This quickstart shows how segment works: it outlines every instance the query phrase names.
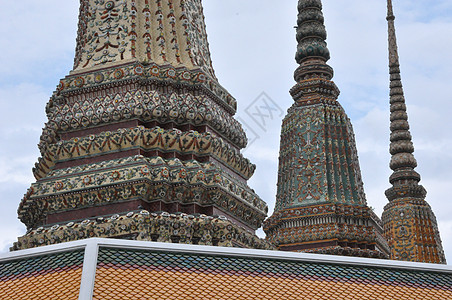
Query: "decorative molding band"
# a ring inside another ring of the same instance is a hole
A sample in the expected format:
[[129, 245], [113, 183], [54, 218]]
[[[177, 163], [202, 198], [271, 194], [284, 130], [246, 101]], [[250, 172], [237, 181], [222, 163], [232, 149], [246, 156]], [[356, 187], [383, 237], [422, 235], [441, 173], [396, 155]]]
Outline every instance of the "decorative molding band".
[[49, 145], [45, 153], [32, 170], [37, 180], [45, 177], [47, 173], [51, 171], [56, 164], [63, 162], [89, 158], [114, 152], [125, 151], [132, 149], [142, 149], [148, 151], [156, 150], [164, 152], [176, 152], [182, 155], [190, 154], [200, 157], [206, 157], [210, 156], [214, 157], [239, 174], [246, 180], [252, 176], [256, 167], [236, 149], [232, 147], [220, 137], [209, 132], [201, 133], [192, 130], [186, 132], [176, 129], [163, 129], [159, 127], [155, 127], [150, 129], [143, 126], [131, 128], [119, 129], [113, 132], [108, 131], [79, 138], [79, 137]]
[[19, 217], [29, 228], [33, 228], [43, 220], [47, 214], [89, 207], [94, 207], [138, 199], [148, 201], [161, 200], [167, 202], [194, 203], [205, 205], [214, 204], [242, 220], [254, 228], [260, 227], [267, 214], [267, 205], [244, 183], [236, 179], [220, 168], [211, 163], [200, 163], [196, 161], [188, 161], [182, 162], [178, 159], [165, 160], [159, 157], [151, 158], [137, 156], [117, 160], [53, 171], [45, 179], [33, 184], [24, 197], [18, 209]]
[[274, 250], [273, 246], [266, 241], [261, 239], [244, 229], [234, 224], [225, 217], [213, 217], [202, 215], [197, 216], [184, 214], [173, 215], [165, 212], [157, 214], [142, 210], [119, 215], [115, 215], [105, 218], [87, 219], [81, 222], [71, 222], [64, 225], [54, 225], [50, 227], [42, 227], [29, 231], [14, 244], [11, 250], [19, 250], [95, 237], [102, 238], [131, 239], [141, 241], [152, 241], [164, 243], [173, 243], [233, 247]]
[[224, 109], [230, 114], [235, 114], [237, 107], [237, 102], [229, 92], [219, 84], [217, 80], [212, 78], [199, 68], [190, 70], [185, 67], [174, 67], [168, 64], [158, 65], [154, 63], [145, 65], [135, 62], [125, 64], [112, 67], [93, 70], [88, 72], [70, 75], [60, 80], [60, 82], [53, 96], [55, 102], [60, 102], [65, 97], [89, 93], [96, 90], [120, 86], [130, 84], [136, 84], [140, 86], [158, 85], [163, 86], [174, 86], [183, 89], [201, 91], [210, 97], [213, 101]]
[[137, 119], [143, 122], [156, 121], [160, 123], [166, 123], [173, 122], [179, 125], [189, 124], [210, 126], [234, 145], [240, 148], [246, 147], [247, 142], [246, 135], [239, 122], [223, 110], [208, 97], [204, 95], [194, 95], [190, 93], [184, 93], [180, 94], [173, 92], [166, 93], [158, 90], [144, 91], [137, 89], [132, 91], [122, 92], [120, 88], [108, 93], [108, 97], [105, 93], [93, 93], [92, 95], [76, 97], [69, 103], [57, 105], [49, 103], [47, 108], [49, 121], [44, 127], [39, 146], [40, 152], [44, 153], [49, 144], [55, 143], [59, 140], [58, 133], [74, 130], [79, 130], [101, 125], [115, 123], [121, 121]]

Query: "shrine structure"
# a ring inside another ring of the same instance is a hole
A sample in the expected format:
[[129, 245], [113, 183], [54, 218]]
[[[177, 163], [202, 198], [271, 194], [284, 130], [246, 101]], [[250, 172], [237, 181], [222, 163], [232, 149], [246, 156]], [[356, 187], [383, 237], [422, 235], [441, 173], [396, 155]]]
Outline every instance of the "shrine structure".
[[74, 67], [68, 76], [62, 79], [46, 107], [48, 119], [39, 144], [41, 155], [33, 170], [36, 179], [21, 202], [18, 211], [19, 217], [29, 231], [14, 244], [14, 250], [52, 244], [91, 237], [101, 237], [181, 243], [259, 248], [272, 248], [267, 242], [253, 235], [266, 216], [267, 206], [246, 183], [256, 169], [254, 165], [239, 152], [248, 142], [241, 125], [233, 117], [236, 111], [236, 100], [219, 84], [212, 67], [201, 0], [81, 0]]
[[382, 235], [383, 231], [380, 220], [367, 205], [360, 170], [352, 125], [344, 110], [338, 101], [339, 90], [332, 80], [333, 70], [326, 62], [331, 58], [327, 45], [321, 0], [304, 0], [298, 2], [297, 45], [296, 61], [300, 65], [293, 74], [296, 84], [290, 91], [295, 102], [289, 109], [282, 124], [276, 204], [274, 214], [265, 221], [264, 228], [268, 240], [282, 250], [368, 257], [386, 258], [389, 253], [388, 245]]
[[385, 191], [389, 202], [385, 207], [382, 218], [384, 226], [384, 233], [390, 248], [390, 258], [396, 260], [436, 263], [446, 264], [445, 257], [435, 215], [430, 206], [425, 200], [427, 191], [419, 183], [422, 177], [414, 170], [418, 163], [413, 155], [414, 147], [409, 129], [408, 117], [401, 77], [398, 50], [394, 23], [395, 17], [393, 11], [392, 0], [388, 0], [388, 13], [387, 17], [389, 37], [390, 99], [391, 122], [390, 151], [391, 156], [390, 167], [393, 171], [389, 181], [393, 186]]
[[391, 167], [394, 172], [390, 179], [393, 186], [386, 193], [390, 202], [385, 208], [383, 219], [385, 239], [381, 222], [366, 203], [351, 122], [338, 102], [339, 90], [332, 80], [333, 70], [326, 63], [329, 59], [321, 0], [299, 0], [296, 84], [291, 91], [294, 103], [283, 120], [275, 213], [263, 223], [268, 240], [259, 239], [254, 233], [266, 217], [267, 206], [246, 183], [256, 168], [239, 152], [246, 144], [246, 135], [233, 116], [237, 107], [234, 98], [218, 83], [211, 64], [201, 0], [81, 0], [79, 29], [74, 69], [60, 84], [47, 105], [48, 120], [39, 145], [42, 155], [33, 171], [36, 179], [19, 205], [19, 217], [29, 230], [12, 246], [12, 252], [0, 255], [0, 299], [319, 299], [452, 299], [452, 267], [444, 265], [412, 262], [445, 263], [435, 217], [424, 199], [425, 193], [417, 173], [400, 76], [391, 0], [388, 4], [391, 86]]
[[[282, 123], [276, 204], [274, 214], [266, 220], [267, 206], [247, 184], [256, 167], [239, 152], [248, 144], [245, 132], [234, 118], [237, 109], [236, 100], [220, 85], [212, 67], [201, 0], [81, 0], [74, 69], [61, 81], [46, 107], [47, 119], [39, 145], [41, 155], [33, 170], [36, 179], [21, 202], [17, 212], [28, 230], [11, 249], [16, 250], [94, 237], [279, 250], [441, 263], [445, 260], [435, 216], [425, 200], [426, 191], [419, 183], [420, 177], [417, 172], [400, 75], [392, 3], [388, 0], [389, 45], [391, 82], [391, 182], [393, 186], [385, 192], [390, 202], [383, 213], [383, 223], [368, 205], [365, 197], [352, 125], [338, 99], [340, 91], [333, 81], [333, 69], [326, 63], [329, 59], [321, 0], [298, 0], [297, 42], [295, 85], [290, 91], [294, 101]], [[267, 240], [257, 238], [254, 231], [263, 225]]]

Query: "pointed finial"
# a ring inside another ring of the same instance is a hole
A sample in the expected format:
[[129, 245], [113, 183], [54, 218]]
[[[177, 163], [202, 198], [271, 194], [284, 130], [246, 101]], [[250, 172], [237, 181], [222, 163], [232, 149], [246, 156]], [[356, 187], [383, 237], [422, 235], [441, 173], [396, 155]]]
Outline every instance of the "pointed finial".
[[389, 58], [389, 66], [390, 68], [395, 67], [399, 67], [399, 59], [397, 43], [395, 29], [395, 23], [394, 25], [395, 17], [393, 11], [392, 0], [387, 0], [387, 16], [388, 26]]
[[388, 11], [387, 15], [387, 19], [388, 21], [391, 20], [395, 20], [395, 17], [393, 11], [392, 0], [388, 0], [387, 5], [388, 7], [387, 11]]
[[333, 69], [325, 63], [330, 59], [330, 53], [328, 49], [326, 41], [327, 35], [324, 23], [324, 19], [322, 11], [322, 4], [321, 0], [299, 0], [298, 5], [297, 36], [296, 34], [298, 45], [296, 55], [296, 62], [301, 65], [295, 72], [295, 80], [298, 82], [305, 79], [315, 77], [320, 77], [329, 80], [333, 77]]
[[322, 11], [322, 4], [320, 0], [300, 0], [298, 4], [298, 12], [299, 10], [297, 25], [297, 40], [298, 44], [296, 56], [296, 61], [300, 64], [305, 60], [311, 58], [318, 58], [322, 59], [326, 62], [330, 59], [330, 55], [326, 41], [327, 33], [324, 24], [324, 19]]

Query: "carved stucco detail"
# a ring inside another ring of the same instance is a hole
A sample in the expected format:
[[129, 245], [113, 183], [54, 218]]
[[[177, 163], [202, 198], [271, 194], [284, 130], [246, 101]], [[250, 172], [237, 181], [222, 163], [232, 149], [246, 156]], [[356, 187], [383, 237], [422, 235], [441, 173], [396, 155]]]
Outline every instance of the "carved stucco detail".
[[201, 0], [145, 0], [141, 1], [131, 0], [83, 0], [81, 4], [74, 71], [79, 72], [132, 60], [140, 62], [144, 64], [155, 63], [159, 65], [171, 65], [175, 67], [183, 66], [190, 69], [201, 68], [209, 77], [216, 79], [212, 66]]

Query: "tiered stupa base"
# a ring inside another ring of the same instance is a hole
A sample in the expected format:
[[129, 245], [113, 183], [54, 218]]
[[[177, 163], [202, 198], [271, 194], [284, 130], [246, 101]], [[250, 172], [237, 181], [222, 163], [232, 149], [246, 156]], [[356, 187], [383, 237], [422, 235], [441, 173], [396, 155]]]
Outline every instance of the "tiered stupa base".
[[366, 206], [357, 206], [338, 204], [321, 204], [296, 208], [281, 210], [265, 221], [264, 229], [267, 234], [268, 241], [277, 246], [278, 250], [311, 253], [379, 258], [387, 258], [387, 250], [384, 242], [379, 243], [378, 234], [375, 229], [375, 221], [371, 214], [370, 209]]
[[385, 206], [382, 218], [384, 225], [385, 234], [388, 238], [388, 242], [391, 250], [390, 254], [391, 259], [403, 261], [412, 261], [445, 264], [446, 262], [438, 227], [436, 219], [429, 204], [423, 199], [398, 199], [389, 203]]
[[125, 239], [134, 240], [189, 244], [245, 248], [274, 250], [271, 244], [245, 229], [235, 224], [223, 216], [212, 217], [201, 214], [190, 215], [182, 213], [170, 214], [166, 212], [153, 213], [143, 210], [141, 211], [134, 211], [124, 214], [117, 214], [106, 217], [100, 217], [87, 219], [80, 222], [70, 222], [66, 224], [41, 227], [30, 231], [16, 242], [11, 249], [12, 251], [84, 239], [92, 237]]

